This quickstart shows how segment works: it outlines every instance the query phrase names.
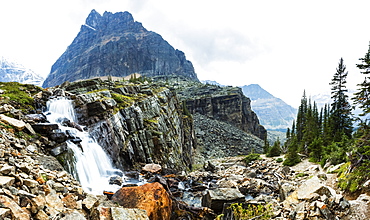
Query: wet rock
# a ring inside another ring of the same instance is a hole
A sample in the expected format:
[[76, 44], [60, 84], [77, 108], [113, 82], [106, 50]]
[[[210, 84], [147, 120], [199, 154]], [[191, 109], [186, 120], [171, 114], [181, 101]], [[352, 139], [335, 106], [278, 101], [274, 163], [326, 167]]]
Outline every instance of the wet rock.
[[26, 115], [25, 116], [25, 120], [29, 122], [34, 124], [35, 123], [43, 123], [47, 122], [47, 119], [45, 115], [43, 114], [28, 114]]
[[89, 103], [87, 104], [88, 114], [90, 116], [94, 116], [104, 112], [108, 109], [106, 107], [102, 102], [98, 101], [97, 102]]
[[202, 199], [202, 206], [211, 208], [213, 210], [217, 213], [219, 213], [222, 211], [224, 203], [228, 203], [245, 202], [245, 196], [239, 192], [240, 191], [234, 188], [219, 188], [212, 190], [208, 190], [206, 194]]
[[121, 186], [123, 183], [123, 181], [121, 177], [119, 176], [112, 176], [111, 178], [110, 176], [109, 183], [109, 184], [113, 185], [117, 185]]
[[112, 200], [118, 203], [123, 207], [128, 208], [137, 208], [146, 210], [148, 215], [150, 219], [169, 219], [171, 215], [172, 205], [172, 201], [166, 191], [160, 183], [156, 182], [154, 183], [148, 183], [141, 186], [135, 187], [124, 187], [119, 190], [113, 195]]
[[58, 143], [62, 143], [66, 141], [68, 138], [68, 136], [63, 132], [59, 130], [56, 130], [52, 132], [53, 133], [49, 135], [50, 139]]
[[58, 124], [43, 123], [40, 123], [32, 125], [32, 127], [37, 133], [44, 134], [48, 135], [52, 133], [52, 131], [57, 129], [59, 128]]
[[68, 147], [66, 143], [64, 143], [66, 142], [62, 143], [51, 149], [50, 152], [53, 156], [57, 156], [67, 151]]

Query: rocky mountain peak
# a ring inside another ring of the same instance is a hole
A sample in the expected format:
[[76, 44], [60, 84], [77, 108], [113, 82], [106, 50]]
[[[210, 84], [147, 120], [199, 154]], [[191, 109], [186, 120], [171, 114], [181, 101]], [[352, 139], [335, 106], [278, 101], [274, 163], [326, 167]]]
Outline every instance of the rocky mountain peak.
[[99, 22], [102, 16], [94, 9], [93, 9], [88, 16], [85, 23], [91, 27], [96, 28], [97, 28]]
[[124, 77], [134, 73], [138, 73], [144, 76], [162, 76], [175, 75], [188, 77], [197, 81], [197, 76], [194, 70], [192, 63], [186, 59], [185, 55], [182, 51], [175, 49], [157, 33], [146, 30], [140, 22], [135, 21], [132, 15], [128, 12], [116, 12], [118, 13], [105, 12], [101, 16], [96, 10], [92, 10], [88, 16], [85, 24], [81, 26], [81, 30], [68, 48], [54, 64], [51, 69], [50, 73], [44, 82], [43, 87], [49, 87], [59, 85], [66, 81], [75, 81], [83, 79], [88, 79], [103, 76], [109, 76]]

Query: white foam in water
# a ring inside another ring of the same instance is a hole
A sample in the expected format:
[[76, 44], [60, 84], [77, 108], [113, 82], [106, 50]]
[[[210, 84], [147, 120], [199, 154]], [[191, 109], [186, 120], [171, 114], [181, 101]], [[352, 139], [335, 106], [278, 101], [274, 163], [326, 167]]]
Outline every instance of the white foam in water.
[[76, 173], [72, 173], [75, 178], [79, 180], [84, 190], [93, 194], [103, 194], [103, 190], [115, 192], [121, 187], [117, 185], [109, 185], [109, 178], [112, 176], [123, 176], [122, 171], [114, 167], [109, 157], [99, 144], [98, 145], [94, 139], [90, 137], [88, 132], [82, 132], [74, 128], [62, 126], [61, 123], [62, 119], [67, 118], [72, 122], [76, 122], [76, 119], [73, 106], [72, 101], [62, 97], [60, 98], [49, 100], [47, 104], [48, 111], [46, 115], [50, 123], [58, 123], [60, 129], [64, 131], [69, 130], [82, 140], [80, 143], [82, 149], [78, 146], [70, 141], [67, 141], [68, 147], [74, 152], [75, 160]]

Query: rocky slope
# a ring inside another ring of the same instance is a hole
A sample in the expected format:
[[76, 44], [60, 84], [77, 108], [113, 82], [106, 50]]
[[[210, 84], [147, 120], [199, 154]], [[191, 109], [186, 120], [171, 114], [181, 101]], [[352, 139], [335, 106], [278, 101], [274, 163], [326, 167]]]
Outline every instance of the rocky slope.
[[[1, 84], [0, 129], [0, 219], [111, 219], [214, 219], [217, 214], [224, 213], [224, 219], [233, 219], [231, 209], [227, 209], [230, 203], [242, 203], [244, 208], [261, 205], [268, 207], [267, 212], [271, 219], [369, 219], [369, 196], [362, 194], [356, 200], [348, 201], [339, 190], [335, 189], [335, 174], [327, 174], [317, 165], [305, 161], [292, 168], [284, 167], [274, 158], [265, 158], [250, 162], [245, 162], [245, 157], [227, 157], [209, 160], [202, 168], [191, 173], [171, 174], [169, 169], [156, 164], [150, 164], [136, 168], [150, 183], [140, 186], [125, 186], [115, 193], [97, 196], [86, 193], [75, 179], [63, 169], [58, 160], [47, 154], [58, 145], [59, 139], [57, 130], [48, 135], [37, 133], [33, 130], [40, 121], [44, 120], [39, 111], [49, 96], [66, 95], [75, 100], [81, 122], [98, 124], [111, 118], [110, 114], [128, 116], [134, 105], [137, 114], [136, 123], [126, 122], [127, 128], [137, 128], [132, 135], [146, 128], [156, 129], [155, 125], [140, 127], [140, 123], [159, 124], [162, 119], [156, 121], [151, 117], [157, 108], [176, 121], [176, 117], [186, 110], [176, 102], [176, 97], [171, 95], [173, 91], [158, 85], [148, 88], [145, 83], [103, 82], [98, 79], [62, 85], [62, 87], [41, 91], [38, 87], [14, 85]], [[10, 94], [14, 93], [13, 87], [18, 88], [18, 97], [33, 96], [37, 101], [30, 100], [16, 105], [17, 101]], [[211, 119], [197, 113], [194, 119], [203, 121], [205, 127]], [[222, 123], [219, 127], [214, 127], [214, 133], [231, 128]], [[170, 165], [173, 161], [165, 161], [166, 155], [159, 155], [165, 159], [161, 163]], [[127, 176], [138, 176], [138, 171], [127, 173]], [[185, 159], [174, 156], [181, 165]], [[169, 128], [169, 133], [174, 136], [179, 135]], [[153, 152], [153, 162], [158, 159]], [[140, 113], [139, 109], [151, 109]], [[125, 124], [123, 117], [119, 123]], [[166, 143], [167, 147], [177, 148]], [[89, 126], [91, 130], [100, 129]], [[166, 136], [155, 132], [160, 137]], [[105, 133], [103, 139], [110, 135]], [[190, 131], [191, 127], [183, 126]], [[212, 138], [220, 138], [213, 134]], [[167, 102], [159, 101], [166, 98]]]
[[67, 81], [73, 82], [73, 81], [101, 76], [117, 76], [121, 77], [136, 73], [146, 76], [168, 75], [173, 74], [186, 76], [196, 80], [198, 80], [191, 62], [187, 60], [183, 52], [175, 49], [157, 33], [145, 29], [141, 23], [135, 21], [129, 12], [121, 12], [115, 13], [105, 12], [102, 16], [94, 10], [92, 10], [78, 34], [71, 44], [51, 68], [51, 72], [43, 83], [43, 87], [55, 86]]
[[[293, 167], [286, 167], [277, 162], [277, 158], [267, 158], [262, 156], [262, 158], [245, 164], [244, 157], [231, 157], [211, 160], [207, 167], [201, 170], [190, 173], [189, 175], [193, 181], [210, 187], [203, 194], [195, 193], [191, 193], [190, 199], [194, 205], [211, 207], [217, 213], [223, 213], [223, 219], [235, 219], [235, 216], [229, 207], [232, 203], [239, 203], [244, 209], [249, 210], [249, 214], [253, 213], [251, 206], [257, 209], [258, 205], [271, 208], [264, 209], [258, 209], [258, 212], [245, 219], [250, 219], [264, 216], [264, 219], [354, 219], [360, 220], [369, 218], [370, 214], [369, 210], [370, 200], [370, 196], [363, 194], [359, 196], [356, 200], [347, 200], [342, 192], [334, 188], [335, 184], [336, 174], [328, 174], [317, 165], [309, 162], [305, 160], [299, 164]], [[243, 214], [240, 209], [236, 213]]]
[[255, 112], [251, 108], [251, 102], [248, 97], [244, 96], [240, 88], [234, 87], [223, 87], [212, 85], [203, 84], [195, 82], [191, 82], [181, 85], [180, 83], [177, 87], [179, 98], [185, 100], [188, 111], [192, 114], [198, 113], [206, 116], [209, 118], [228, 123], [246, 132], [254, 135], [263, 140], [267, 134], [265, 128], [261, 125]]
[[0, 56], [0, 82], [17, 82], [25, 84], [31, 84], [39, 86], [41, 86], [44, 80], [45, 79], [31, 70], [26, 68], [22, 65]]

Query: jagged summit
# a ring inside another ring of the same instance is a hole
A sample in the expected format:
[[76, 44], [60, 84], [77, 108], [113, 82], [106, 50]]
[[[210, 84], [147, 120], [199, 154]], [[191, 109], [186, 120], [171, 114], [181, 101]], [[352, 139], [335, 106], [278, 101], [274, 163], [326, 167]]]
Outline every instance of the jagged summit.
[[158, 34], [154, 32], [146, 30], [140, 22], [135, 21], [132, 15], [128, 12], [116, 12], [118, 13], [104, 12], [102, 16], [96, 10], [92, 10], [88, 16], [84, 25], [82, 25], [80, 31], [71, 44], [58, 60], [53, 65], [50, 72], [42, 87], [56, 86], [66, 81], [74, 81], [82, 79], [87, 79], [102, 76], [112, 76], [123, 77], [134, 73], [138, 73], [145, 76], [156, 76], [179, 75], [198, 80], [191, 61], [187, 61], [184, 53], [174, 48]]
[[32, 71], [32, 70], [25, 67], [21, 64], [11, 60], [2, 56], [0, 56], [0, 81], [3, 82], [17, 82], [25, 84], [31, 84], [39, 86], [41, 86], [43, 82], [44, 78]]
[[133, 16], [128, 11], [114, 13], [108, 12], [104, 12], [103, 16], [99, 14], [96, 10], [92, 10], [86, 19], [85, 24], [81, 27], [88, 27], [93, 30], [98, 30], [103, 32], [108, 31], [103, 34], [109, 34], [112, 32], [116, 33], [129, 32], [134, 32], [147, 31], [140, 22], [135, 22]]

